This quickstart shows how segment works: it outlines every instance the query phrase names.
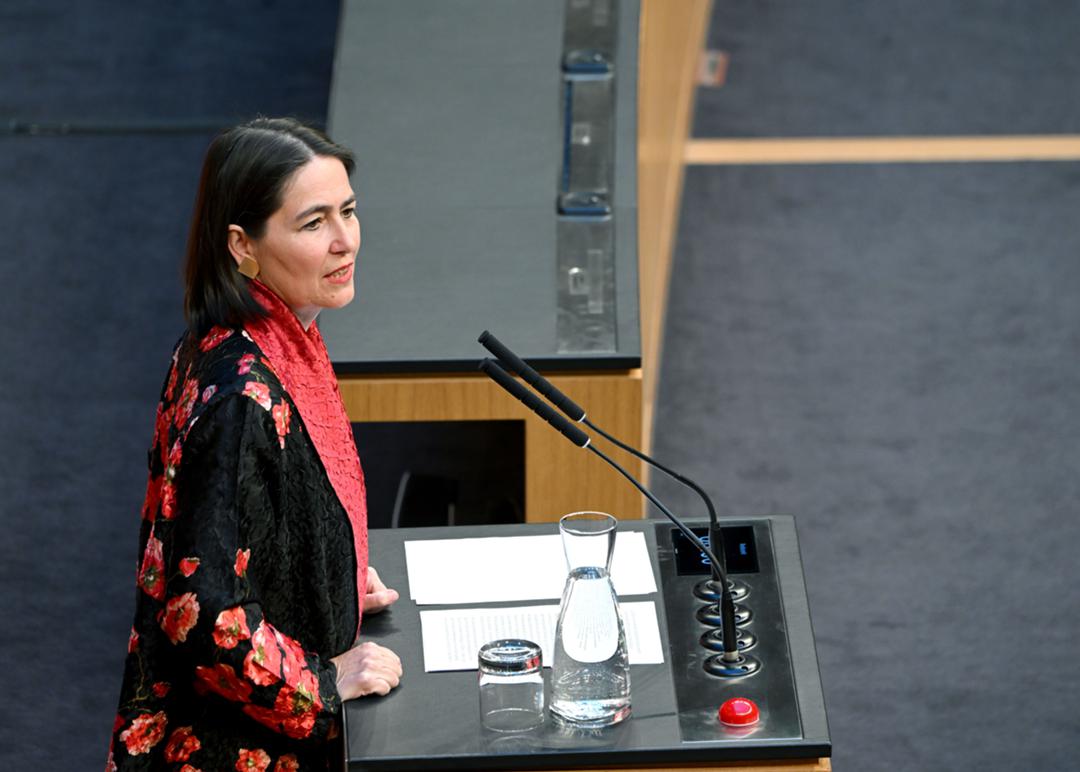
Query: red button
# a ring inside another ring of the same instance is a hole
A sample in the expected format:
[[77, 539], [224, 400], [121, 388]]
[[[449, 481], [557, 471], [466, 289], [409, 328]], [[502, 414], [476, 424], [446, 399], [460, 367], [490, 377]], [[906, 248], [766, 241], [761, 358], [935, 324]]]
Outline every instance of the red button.
[[748, 699], [739, 697], [730, 699], [723, 703], [718, 714], [720, 722], [728, 726], [743, 727], [755, 724], [759, 721], [759, 710], [756, 704]]

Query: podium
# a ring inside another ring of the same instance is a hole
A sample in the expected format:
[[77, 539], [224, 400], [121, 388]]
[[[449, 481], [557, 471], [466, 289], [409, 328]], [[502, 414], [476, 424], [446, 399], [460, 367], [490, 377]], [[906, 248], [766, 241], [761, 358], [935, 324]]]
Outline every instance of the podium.
[[[746, 678], [720, 679], [707, 674], [701, 664], [710, 653], [697, 645], [698, 637], [709, 628], [695, 620], [693, 588], [704, 575], [681, 572], [676, 541], [668, 521], [621, 521], [619, 530], [643, 532], [659, 592], [634, 598], [655, 600], [664, 652], [664, 664], [631, 666], [632, 717], [615, 726], [591, 731], [565, 729], [548, 717], [541, 729], [519, 735], [486, 731], [480, 724], [476, 671], [425, 673], [419, 607], [411, 600], [403, 544], [409, 540], [557, 533], [556, 524], [372, 530], [370, 534], [371, 560], [387, 583], [401, 592], [401, 599], [386, 612], [363, 619], [363, 637], [391, 648], [402, 658], [404, 674], [401, 685], [386, 697], [367, 697], [344, 705], [345, 765], [350, 772], [487, 769], [491, 770], [652, 769], [828, 770], [831, 747], [793, 518], [775, 516], [724, 521], [755, 556], [753, 565], [731, 574], [750, 590], [744, 602], [754, 613], [746, 628], [759, 638], [753, 652], [763, 666]], [[726, 729], [716, 721], [716, 708], [733, 695], [752, 698], [760, 707], [762, 722], [748, 734]]]

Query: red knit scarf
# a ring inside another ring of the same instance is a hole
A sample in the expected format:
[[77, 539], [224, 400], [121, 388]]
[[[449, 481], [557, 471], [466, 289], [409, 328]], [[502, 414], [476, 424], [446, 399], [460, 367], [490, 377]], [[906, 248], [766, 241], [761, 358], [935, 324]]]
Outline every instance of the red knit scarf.
[[331, 484], [351, 523], [357, 560], [358, 628], [367, 586], [368, 547], [366, 493], [364, 478], [351, 426], [340, 396], [336, 378], [324, 343], [315, 322], [305, 331], [294, 313], [279, 297], [257, 280], [248, 283], [252, 296], [269, 312], [269, 316], [245, 325], [245, 329], [269, 360], [301, 416]]

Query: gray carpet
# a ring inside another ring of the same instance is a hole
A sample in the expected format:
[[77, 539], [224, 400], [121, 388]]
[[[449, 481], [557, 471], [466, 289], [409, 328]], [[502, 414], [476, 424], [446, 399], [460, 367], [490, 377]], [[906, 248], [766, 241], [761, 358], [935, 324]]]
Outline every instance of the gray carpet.
[[[787, 512], [797, 517], [838, 770], [1067, 769], [1080, 749], [1080, 670], [1075, 659], [1080, 628], [1080, 575], [1073, 552], [1080, 537], [1080, 410], [1080, 263], [1075, 216], [1080, 207], [1080, 164], [943, 166], [697, 168], [689, 170], [669, 307], [656, 434], [656, 454], [708, 487], [724, 515]], [[682, 492], [660, 483], [661, 496], [694, 513], [701, 506]]]
[[694, 136], [815, 136], [1067, 133], [1080, 132], [1080, 106], [1076, 86], [1080, 73], [1080, 47], [1075, 42], [1080, 23], [1080, 4], [1074, 0], [938, 0], [934, 2], [884, 0], [862, 3], [840, 0], [716, 0], [707, 45], [731, 54], [727, 85], [719, 89], [699, 89]]

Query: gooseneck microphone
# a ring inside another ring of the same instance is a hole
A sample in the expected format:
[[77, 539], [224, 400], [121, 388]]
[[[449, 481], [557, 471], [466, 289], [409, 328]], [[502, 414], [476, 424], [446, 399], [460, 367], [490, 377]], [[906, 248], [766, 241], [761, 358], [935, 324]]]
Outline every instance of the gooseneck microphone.
[[[485, 330], [477, 340], [500, 361], [505, 369], [518, 375], [563, 412], [572, 421], [584, 424], [618, 447], [656, 468], [697, 493], [705, 503], [708, 512], [710, 544], [723, 559], [724, 555], [723, 538], [715, 508], [710, 498], [704, 490], [692, 480], [678, 473], [638, 450], [614, 437], [588, 419], [585, 411], [502, 343], [489, 331]], [[726, 585], [726, 565], [712, 563], [713, 581]]]
[[[724, 561], [725, 553], [722, 534], [716, 512], [711, 499], [703, 489], [689, 478], [678, 473], [638, 450], [614, 437], [584, 417], [585, 424], [613, 444], [666, 474], [698, 494], [705, 503], [709, 516], [709, 543], [719, 557]], [[727, 587], [726, 562], [721, 564], [712, 563], [712, 569], [713, 581], [719, 585], [720, 581]]]
[[585, 411], [499, 341], [494, 335], [485, 330], [477, 340], [500, 361], [506, 369], [518, 375], [563, 412], [574, 422], [581, 422], [586, 416]]
[[521, 386], [498, 364], [493, 360], [485, 358], [480, 365], [480, 369], [495, 381], [513, 396], [522, 402], [574, 444], [583, 448], [589, 445], [590, 439], [583, 430], [568, 421], [553, 410], [549, 405], [538, 398], [535, 394]]
[[[723, 660], [734, 663], [740, 659], [735, 621], [735, 607], [724, 565], [711, 548], [705, 544], [651, 492], [616, 462], [593, 445], [590, 438], [584, 431], [556, 413], [546, 404], [512, 378], [500, 364], [490, 359], [484, 359], [480, 365], [481, 369], [513, 396], [539, 415], [577, 446], [589, 449], [620, 473], [656, 506], [710, 562], [714, 579], [720, 586], [719, 610], [722, 624]], [[498, 357], [503, 365], [519, 375], [571, 418], [588, 426], [616, 445], [658, 468], [697, 492], [704, 498], [710, 514], [710, 546], [722, 545], [719, 527], [712, 502], [701, 488], [691, 481], [614, 438], [588, 420], [584, 411], [546, 379], [526, 364], [489, 332], [485, 330], [478, 341]]]

